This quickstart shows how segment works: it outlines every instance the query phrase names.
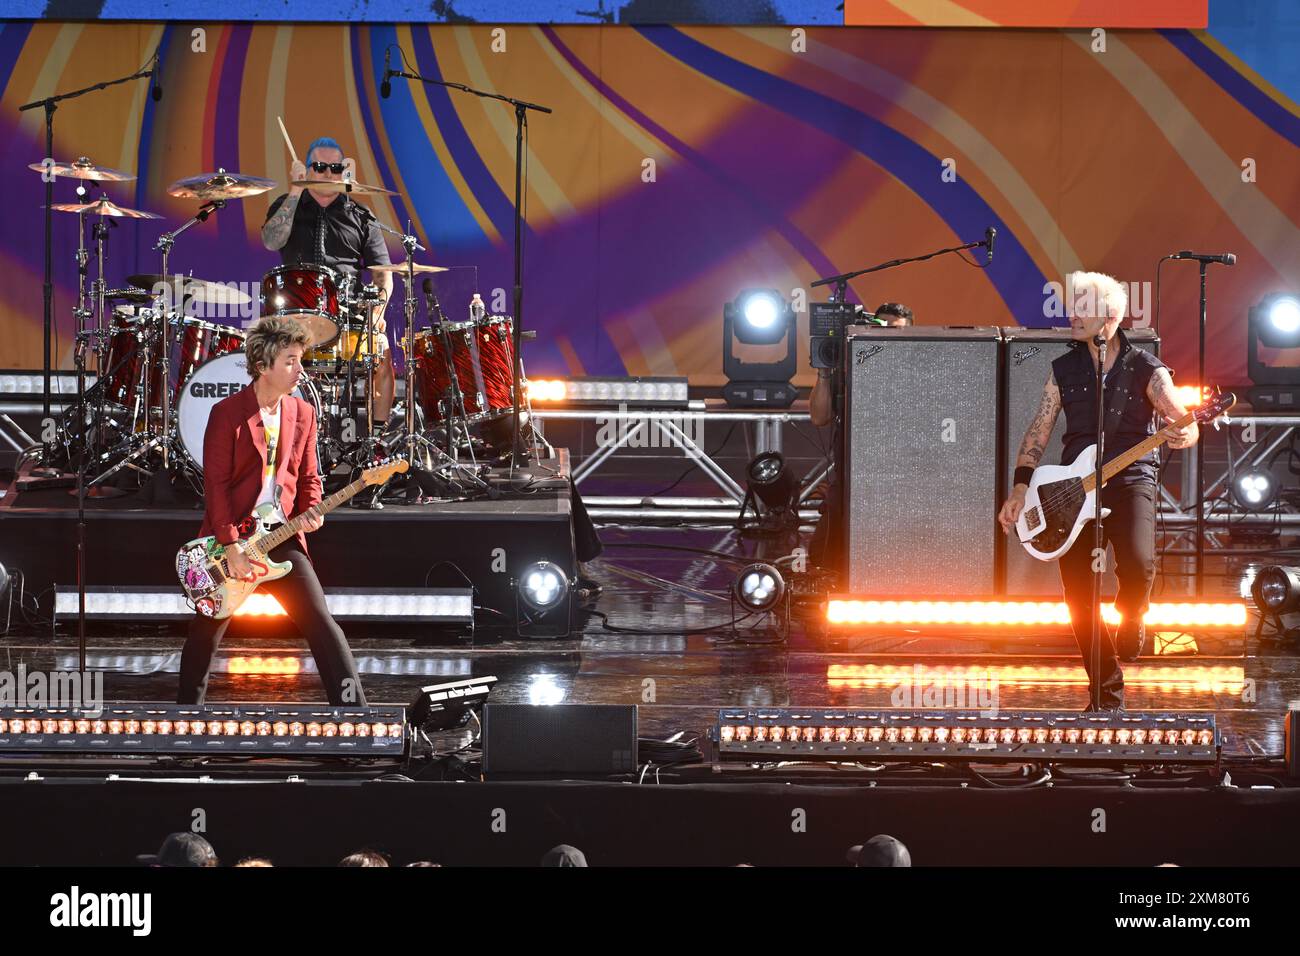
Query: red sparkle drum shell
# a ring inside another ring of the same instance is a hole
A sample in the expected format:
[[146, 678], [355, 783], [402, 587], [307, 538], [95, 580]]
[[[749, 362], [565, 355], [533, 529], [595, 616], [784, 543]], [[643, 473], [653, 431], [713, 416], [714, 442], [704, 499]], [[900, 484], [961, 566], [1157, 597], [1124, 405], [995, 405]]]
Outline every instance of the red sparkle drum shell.
[[156, 313], [151, 310], [132, 306], [119, 306], [113, 310], [110, 321], [112, 330], [101, 366], [107, 402], [132, 410], [144, 397], [141, 393], [142, 378], [146, 362], [150, 363], [148, 391], [150, 406], [161, 407], [162, 399], [161, 345], [155, 332], [150, 341], [148, 327]]
[[[340, 291], [342, 283], [340, 274], [328, 267], [311, 264], [282, 265], [267, 273], [261, 283], [262, 305], [262, 317], [273, 316], [291, 318], [307, 316], [315, 316], [329, 320], [338, 328], [345, 324], [340, 309]], [[318, 343], [318, 347], [329, 345], [336, 339], [336, 334], [333, 340]]]
[[[474, 423], [512, 413], [513, 349], [513, 319], [507, 316], [491, 316], [477, 322], [448, 323], [444, 326], [451, 350], [451, 366], [461, 393], [467, 420]], [[442, 335], [435, 329], [415, 335], [415, 356], [418, 396], [428, 424], [448, 420], [447, 407], [450, 382]]]
[[245, 333], [240, 329], [187, 317], [182, 320], [182, 329], [180, 333], [180, 354], [176, 364], [178, 375], [177, 380], [181, 388], [199, 366], [211, 359], [219, 356], [243, 351], [245, 344]]

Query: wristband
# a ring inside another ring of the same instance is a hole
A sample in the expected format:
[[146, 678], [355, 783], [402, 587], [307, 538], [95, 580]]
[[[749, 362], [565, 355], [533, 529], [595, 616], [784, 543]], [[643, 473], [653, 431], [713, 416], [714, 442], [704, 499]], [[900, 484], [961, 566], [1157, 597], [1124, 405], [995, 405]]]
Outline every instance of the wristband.
[[1014, 472], [1013, 485], [1025, 484], [1026, 485], [1030, 484], [1035, 468], [1028, 466], [1017, 466]]

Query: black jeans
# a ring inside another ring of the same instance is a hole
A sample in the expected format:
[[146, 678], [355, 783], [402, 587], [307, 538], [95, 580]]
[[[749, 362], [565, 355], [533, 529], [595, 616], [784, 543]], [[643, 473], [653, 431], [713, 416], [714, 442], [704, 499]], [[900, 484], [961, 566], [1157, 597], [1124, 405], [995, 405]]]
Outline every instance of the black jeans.
[[822, 509], [809, 546], [809, 561], [812, 566], [835, 573], [843, 579], [845, 558], [844, 535], [843, 486], [836, 480], [830, 480]]
[[[1104, 622], [1101, 629], [1100, 707], [1111, 708], [1123, 705], [1123, 675], [1116, 649], [1136, 643], [1155, 574], [1155, 484], [1147, 481], [1103, 487], [1102, 504], [1112, 512], [1103, 522], [1103, 540], [1113, 545], [1118, 586], [1116, 606], [1122, 618], [1118, 635], [1112, 635]], [[1063, 589], [1074, 632], [1089, 678], [1093, 679], [1091, 650], [1094, 523], [1089, 520], [1071, 549], [1059, 559]]]
[[[272, 560], [291, 562], [293, 570], [281, 579], [263, 584], [258, 590], [273, 595], [308, 643], [330, 703], [335, 705], [364, 706], [366, 702], [357, 670], [344, 633], [329, 613], [323, 591], [310, 560], [294, 538], [270, 552]], [[204, 701], [212, 663], [231, 618], [216, 620], [197, 614], [191, 623], [181, 657], [178, 704], [198, 704]]]

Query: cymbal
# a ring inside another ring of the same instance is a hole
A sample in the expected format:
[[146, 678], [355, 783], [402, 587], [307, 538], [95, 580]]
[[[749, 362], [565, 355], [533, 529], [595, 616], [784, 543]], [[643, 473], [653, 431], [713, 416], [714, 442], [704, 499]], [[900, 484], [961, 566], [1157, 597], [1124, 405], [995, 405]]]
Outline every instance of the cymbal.
[[349, 183], [341, 181], [327, 180], [295, 180], [290, 182], [290, 186], [313, 189], [322, 192], [349, 192], [357, 194], [371, 194], [398, 195], [395, 191], [389, 190], [382, 187], [353, 182]]
[[136, 210], [118, 206], [106, 198], [102, 198], [93, 202], [83, 204], [71, 203], [52, 204], [50, 209], [72, 213], [86, 213], [95, 215], [144, 219], [161, 219], [160, 215], [144, 211]]
[[165, 283], [170, 286], [174, 283], [181, 283], [182, 297], [195, 301], [210, 304], [243, 305], [252, 301], [252, 296], [234, 287], [194, 277], [173, 275], [168, 278], [158, 274], [138, 274], [129, 276], [127, 280], [130, 285], [138, 288], [152, 290], [158, 283]]
[[52, 163], [48, 166], [43, 163], [29, 164], [29, 169], [44, 172], [48, 169], [55, 177], [62, 176], [79, 179], [102, 181], [128, 181], [136, 179], [136, 175], [109, 168], [96, 166], [85, 156], [71, 163]]
[[222, 168], [215, 173], [205, 173], [179, 180], [168, 187], [168, 194], [177, 198], [199, 199], [205, 201], [246, 198], [266, 192], [277, 185], [276, 180], [227, 172]]
[[[408, 272], [407, 262], [384, 265], [371, 265], [367, 267], [370, 271], [375, 272], [400, 274]], [[450, 271], [449, 267], [440, 267], [416, 263], [411, 271], [417, 274], [426, 273], [436, 273]]]
[[142, 289], [136, 288], [125, 288], [121, 289], [107, 289], [104, 294], [105, 299], [111, 301], [121, 301], [142, 304], [150, 302], [152, 298], [149, 293]]

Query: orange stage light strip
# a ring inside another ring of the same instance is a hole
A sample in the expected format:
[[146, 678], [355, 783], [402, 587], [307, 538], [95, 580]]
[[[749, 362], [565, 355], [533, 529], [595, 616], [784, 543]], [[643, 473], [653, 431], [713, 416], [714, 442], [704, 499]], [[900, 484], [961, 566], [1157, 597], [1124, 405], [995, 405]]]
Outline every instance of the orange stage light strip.
[[1205, 30], [1208, 25], [1208, 0], [1144, 0], [1138, 4], [1131, 0], [845, 0], [844, 25], [849, 26], [883, 26], [1056, 28], [1159, 29], [1183, 28]]
[[232, 675], [252, 675], [285, 676], [298, 675], [301, 671], [301, 661], [295, 657], [234, 656], [229, 659], [227, 672]]
[[[1068, 607], [1063, 602], [994, 601], [879, 600], [831, 598], [827, 604], [826, 621], [833, 625], [992, 626], [1028, 627], [1033, 626], [1068, 626], [1070, 622]], [[1145, 623], [1154, 628], [1180, 627], [1206, 629], [1228, 629], [1244, 627], [1248, 618], [1246, 604], [1239, 602], [1176, 602], [1151, 604], [1144, 617]], [[1120, 623], [1120, 616], [1112, 603], [1102, 605], [1102, 618], [1111, 626]]]
[[[1047, 686], [1088, 686], [1088, 677], [1082, 666], [1072, 665], [1037, 666], [1027, 665], [972, 665], [957, 667], [930, 667], [919, 665], [832, 664], [827, 667], [827, 684], [834, 688], [863, 689], [891, 688], [919, 684], [939, 690], [994, 685], [1021, 688]], [[1125, 684], [1168, 691], [1239, 694], [1245, 680], [1243, 667], [1234, 665], [1214, 666], [1191, 665], [1181, 666], [1136, 664], [1124, 666]]]
[[286, 613], [273, 596], [268, 594], [255, 592], [247, 597], [243, 604], [234, 613], [234, 617], [257, 617], [286, 616]]

